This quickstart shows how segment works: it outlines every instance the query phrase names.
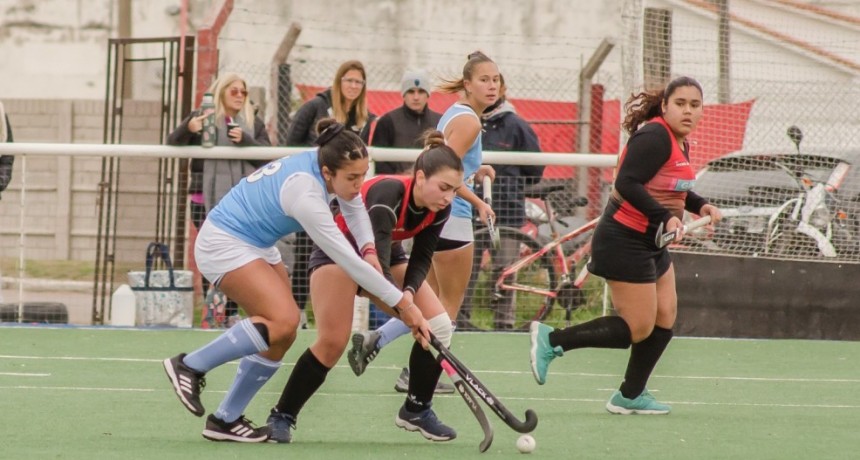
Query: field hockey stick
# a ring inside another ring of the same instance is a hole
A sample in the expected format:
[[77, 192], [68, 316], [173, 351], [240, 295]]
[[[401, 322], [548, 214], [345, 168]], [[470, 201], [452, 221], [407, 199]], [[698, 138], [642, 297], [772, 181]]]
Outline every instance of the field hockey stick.
[[476, 376], [463, 364], [431, 333], [430, 338], [431, 344], [456, 372], [471, 388], [478, 396], [506, 424], [515, 431], [522, 433], [531, 433], [535, 428], [538, 421], [536, 413], [531, 409], [527, 409], [525, 413], [525, 421], [518, 420], [489, 390], [484, 384], [480, 382]]
[[[658, 248], [662, 248], [673, 241], [677, 235], [678, 230], [674, 230], [670, 232], [663, 232], [664, 224], [661, 222], [658, 227], [655, 238], [655, 243]], [[711, 216], [704, 216], [685, 225], [683, 225], [682, 230], [684, 233], [707, 225], [711, 222]]]
[[440, 354], [437, 359], [446, 373], [451, 379], [454, 385], [466, 404], [478, 421], [483, 432], [484, 437], [479, 446], [479, 452], [483, 453], [492, 445], [494, 433], [493, 429], [485, 413], [464, 381], [456, 372], [448, 361]]
[[[500, 235], [498, 231], [495, 227], [493, 217], [488, 216], [486, 222], [491, 239], [493, 248], [497, 250], [500, 249]], [[483, 200], [492, 208], [492, 180], [490, 177], [485, 175], [482, 182]]]

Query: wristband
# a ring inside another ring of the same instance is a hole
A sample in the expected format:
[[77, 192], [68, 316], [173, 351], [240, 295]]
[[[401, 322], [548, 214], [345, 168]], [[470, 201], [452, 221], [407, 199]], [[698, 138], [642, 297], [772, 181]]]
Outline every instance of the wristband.
[[377, 255], [377, 251], [375, 247], [374, 246], [370, 246], [365, 248], [361, 251], [361, 255], [363, 259], [365, 257], [369, 254], [372, 254]]

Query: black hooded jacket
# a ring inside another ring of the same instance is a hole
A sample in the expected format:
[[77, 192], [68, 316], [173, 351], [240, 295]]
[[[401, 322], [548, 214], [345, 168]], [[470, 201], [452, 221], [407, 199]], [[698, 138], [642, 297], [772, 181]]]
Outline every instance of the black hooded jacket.
[[[493, 207], [496, 214], [497, 225], [519, 227], [525, 224], [524, 187], [539, 182], [545, 166], [537, 165], [494, 165], [496, 176], [493, 193]], [[482, 116], [483, 127], [482, 142], [484, 151], [517, 151], [540, 152], [539, 140], [533, 130], [526, 121], [517, 114], [512, 104], [503, 100], [498, 106], [489, 108]]]

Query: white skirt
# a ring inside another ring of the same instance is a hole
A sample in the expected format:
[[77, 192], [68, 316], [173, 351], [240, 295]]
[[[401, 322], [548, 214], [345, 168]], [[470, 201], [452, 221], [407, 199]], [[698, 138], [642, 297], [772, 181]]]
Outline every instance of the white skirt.
[[283, 263], [281, 255], [276, 247], [260, 248], [252, 245], [231, 234], [220, 229], [207, 219], [201, 227], [195, 243], [195, 259], [199, 272], [216, 286], [224, 275], [257, 259], [261, 259], [272, 265]]
[[440, 237], [451, 241], [472, 242], [474, 241], [474, 237], [472, 219], [463, 217], [459, 217], [449, 216], [441, 232]]

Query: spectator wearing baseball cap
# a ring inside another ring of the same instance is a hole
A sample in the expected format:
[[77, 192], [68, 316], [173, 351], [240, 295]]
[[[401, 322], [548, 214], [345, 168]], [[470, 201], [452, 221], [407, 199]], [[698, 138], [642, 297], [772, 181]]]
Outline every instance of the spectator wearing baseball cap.
[[[421, 136], [428, 129], [434, 129], [442, 115], [429, 109], [428, 105], [432, 84], [429, 76], [425, 70], [415, 69], [404, 72], [401, 82], [401, 92], [404, 102], [402, 106], [383, 115], [378, 121], [371, 142], [371, 146], [402, 148], [422, 148]], [[401, 174], [412, 170], [412, 162], [376, 162], [376, 174]]]

